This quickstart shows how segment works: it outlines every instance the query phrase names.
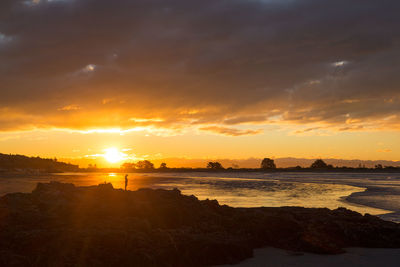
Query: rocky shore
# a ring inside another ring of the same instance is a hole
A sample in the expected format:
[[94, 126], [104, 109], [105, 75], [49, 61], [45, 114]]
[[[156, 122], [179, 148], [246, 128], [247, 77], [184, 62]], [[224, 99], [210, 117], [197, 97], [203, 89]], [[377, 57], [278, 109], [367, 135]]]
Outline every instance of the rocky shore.
[[253, 255], [253, 249], [268, 246], [287, 250], [327, 254], [342, 253], [344, 247], [361, 247], [400, 248], [400, 225], [369, 215], [364, 215], [342, 208], [334, 210], [293, 207], [269, 208], [234, 208], [220, 204], [215, 200], [200, 201], [194, 196], [185, 196], [178, 190], [164, 190], [142, 189], [135, 191], [124, 191], [113, 188], [111, 184], [88, 187], [77, 187], [72, 184], [53, 183], [44, 184], [39, 183], [34, 191], [28, 194], [20, 193], [9, 194], [0, 198], [0, 266], [196, 266], [200, 266], [236, 263]]

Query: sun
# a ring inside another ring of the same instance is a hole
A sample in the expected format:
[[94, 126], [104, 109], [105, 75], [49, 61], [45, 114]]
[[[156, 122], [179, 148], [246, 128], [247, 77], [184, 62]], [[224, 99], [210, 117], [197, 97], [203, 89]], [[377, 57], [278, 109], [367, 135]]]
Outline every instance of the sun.
[[126, 154], [125, 154], [121, 152], [116, 148], [109, 148], [104, 150], [105, 152], [103, 155], [104, 158], [110, 163], [116, 163], [121, 161], [125, 159]]

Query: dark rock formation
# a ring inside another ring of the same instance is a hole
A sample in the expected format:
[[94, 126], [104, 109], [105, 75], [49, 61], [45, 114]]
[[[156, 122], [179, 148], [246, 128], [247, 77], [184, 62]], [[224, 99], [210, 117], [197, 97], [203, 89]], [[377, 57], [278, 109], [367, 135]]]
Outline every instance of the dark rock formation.
[[341, 253], [343, 248], [352, 246], [367, 247], [400, 247], [400, 225], [392, 222], [384, 221], [374, 216], [361, 214], [342, 208], [334, 210], [324, 209], [310, 209], [295, 207], [269, 208], [234, 208], [219, 205], [215, 200], [199, 201], [196, 197], [182, 195], [178, 189], [169, 191], [163, 190], [141, 189], [137, 191], [125, 191], [113, 189], [111, 183], [90, 187], [76, 187], [71, 184], [51, 183], [41, 184], [30, 194], [14, 193], [0, 198], [0, 266], [189, 266], [197, 266], [234, 263], [252, 256], [252, 250], [257, 247], [270, 246], [295, 251], [304, 251], [318, 253]]

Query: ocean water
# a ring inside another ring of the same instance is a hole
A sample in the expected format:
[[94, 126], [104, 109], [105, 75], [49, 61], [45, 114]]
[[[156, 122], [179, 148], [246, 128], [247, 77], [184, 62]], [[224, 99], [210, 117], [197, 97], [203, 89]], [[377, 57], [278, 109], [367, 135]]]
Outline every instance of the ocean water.
[[[314, 207], [324, 207], [332, 209], [339, 207], [345, 207], [355, 211], [379, 216], [384, 219], [400, 222], [400, 173], [385, 174], [381, 173], [239, 173], [197, 173], [153, 173], [143, 174], [133, 173], [129, 174], [128, 190], [133, 190], [146, 187], [168, 189], [177, 188], [187, 195], [194, 195], [200, 199], [217, 199], [219, 203], [237, 207], [257, 207], [261, 206], [270, 207], [291, 206]], [[124, 188], [124, 174], [108, 173], [64, 173], [62, 174], [40, 175], [0, 175], [0, 196], [11, 192], [31, 192], [38, 182], [56, 181], [73, 183], [80, 186], [94, 185], [106, 182], [112, 183], [115, 188]]]

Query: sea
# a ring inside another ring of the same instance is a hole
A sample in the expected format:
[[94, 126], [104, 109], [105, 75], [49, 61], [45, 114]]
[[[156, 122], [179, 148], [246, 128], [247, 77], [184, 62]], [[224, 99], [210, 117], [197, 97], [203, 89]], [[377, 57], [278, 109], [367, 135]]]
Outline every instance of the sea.
[[[195, 195], [199, 200], [210, 199], [216, 199], [221, 205], [225, 204], [234, 207], [268, 207], [297, 206], [313, 208], [325, 208], [334, 209], [340, 207], [344, 207], [363, 214], [367, 213], [378, 216], [386, 220], [400, 222], [400, 173], [335, 173], [277, 172], [273, 173], [257, 172], [234, 172], [230, 173], [220, 172], [196, 172], [190, 173], [128, 173], [128, 190], [136, 190], [140, 188], [167, 189], [178, 188], [184, 195]], [[74, 184], [78, 186], [88, 186], [103, 183], [111, 183], [116, 188], [124, 188], [124, 173], [58, 173], [54, 174], [29, 175], [25, 174], [0, 174], [0, 196], [10, 193], [19, 192], [29, 193], [35, 188], [37, 183], [55, 181]]]

